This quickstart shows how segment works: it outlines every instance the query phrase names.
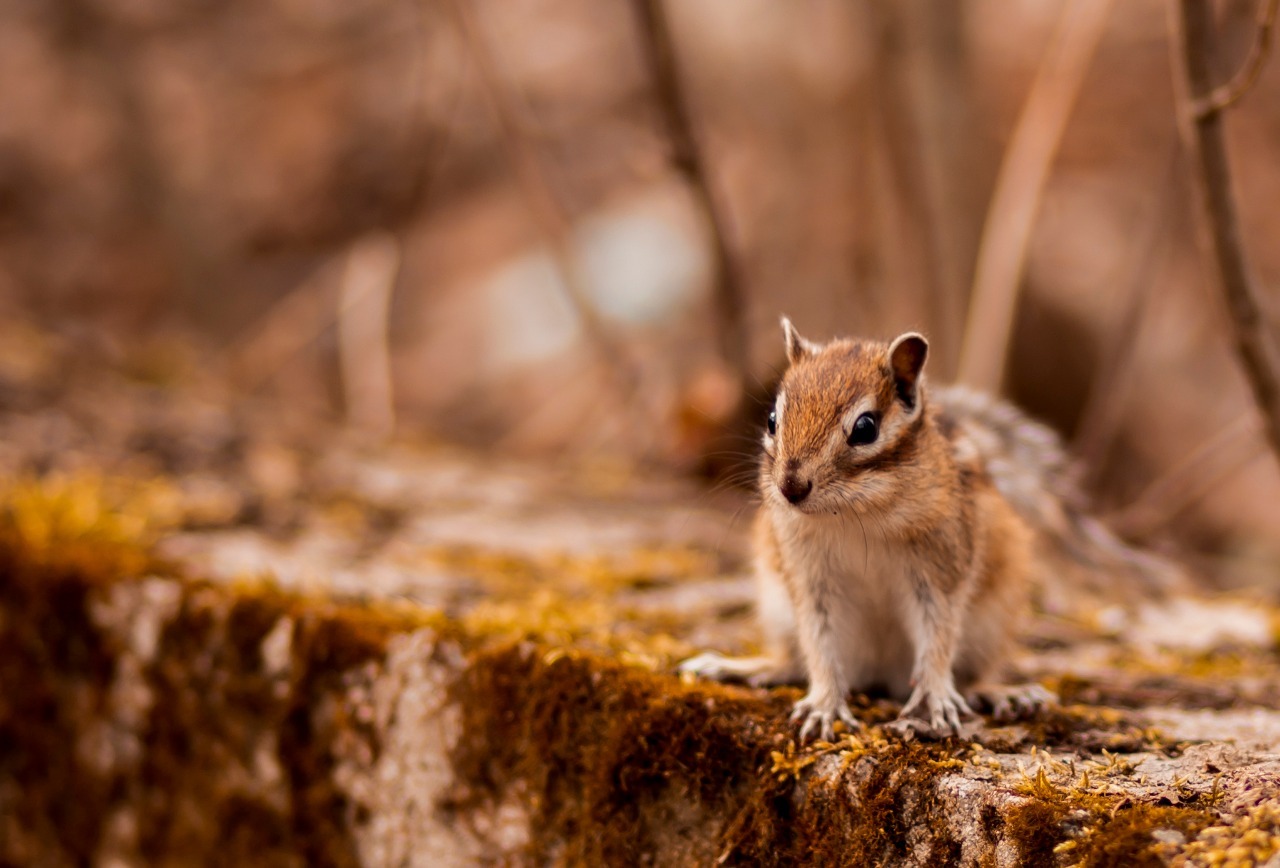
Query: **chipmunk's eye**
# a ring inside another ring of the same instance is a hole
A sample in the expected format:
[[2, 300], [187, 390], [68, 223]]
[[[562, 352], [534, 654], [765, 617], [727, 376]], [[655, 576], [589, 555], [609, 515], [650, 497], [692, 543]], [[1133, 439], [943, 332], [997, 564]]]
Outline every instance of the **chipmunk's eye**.
[[767, 422], [767, 427], [769, 435], [772, 436], [776, 435], [777, 427], [777, 415], [776, 410], [771, 410]]
[[861, 414], [856, 420], [846, 442], [851, 446], [870, 444], [875, 441], [878, 435], [878, 423], [876, 417], [873, 413], [868, 412]]

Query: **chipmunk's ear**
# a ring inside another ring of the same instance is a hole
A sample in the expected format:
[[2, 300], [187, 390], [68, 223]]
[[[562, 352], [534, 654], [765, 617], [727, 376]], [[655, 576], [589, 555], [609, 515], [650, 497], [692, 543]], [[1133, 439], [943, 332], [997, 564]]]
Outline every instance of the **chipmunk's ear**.
[[801, 336], [788, 318], [784, 316], [780, 319], [784, 334], [786, 351], [789, 363], [793, 365], [806, 358], [817, 354], [820, 350], [817, 345]]
[[928, 352], [928, 343], [922, 335], [914, 332], [908, 332], [895, 339], [890, 346], [889, 357], [898, 395], [910, 409], [916, 405], [918, 393], [918, 385]]

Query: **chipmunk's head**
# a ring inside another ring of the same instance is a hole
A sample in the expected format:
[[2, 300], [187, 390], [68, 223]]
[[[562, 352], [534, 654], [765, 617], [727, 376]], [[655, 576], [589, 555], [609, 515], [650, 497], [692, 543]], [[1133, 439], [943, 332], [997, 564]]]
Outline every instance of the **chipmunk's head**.
[[765, 502], [807, 513], [862, 511], [879, 508], [898, 493], [901, 483], [900, 467], [915, 458], [919, 429], [925, 415], [923, 370], [929, 345], [918, 333], [905, 333], [891, 342], [839, 340], [823, 345], [807, 341], [785, 317], [782, 322], [789, 365], [781, 383], [765, 434], [761, 486]]

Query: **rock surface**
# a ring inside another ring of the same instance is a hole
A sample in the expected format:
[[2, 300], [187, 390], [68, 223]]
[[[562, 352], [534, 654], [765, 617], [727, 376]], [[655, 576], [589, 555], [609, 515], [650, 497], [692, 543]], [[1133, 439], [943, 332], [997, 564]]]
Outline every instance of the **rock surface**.
[[0, 463], [14, 475], [0, 502], [0, 864], [468, 865], [477, 863], [1047, 865], [1280, 864], [1280, 669], [1276, 611], [1262, 601], [1188, 596], [1135, 607], [1105, 606], [1031, 620], [1017, 674], [1057, 689], [1063, 706], [1021, 724], [970, 721], [960, 739], [908, 743], [881, 727], [898, 711], [888, 700], [858, 697], [856, 712], [868, 727], [831, 743], [798, 748], [785, 718], [798, 689], [755, 690], [681, 681], [673, 664], [697, 650], [747, 651], [753, 642], [741, 499], [598, 467], [559, 472], [432, 449], [300, 448], [253, 422], [131, 397], [132, 416], [93, 408], [113, 397], [98, 393], [74, 414], [0, 416]]

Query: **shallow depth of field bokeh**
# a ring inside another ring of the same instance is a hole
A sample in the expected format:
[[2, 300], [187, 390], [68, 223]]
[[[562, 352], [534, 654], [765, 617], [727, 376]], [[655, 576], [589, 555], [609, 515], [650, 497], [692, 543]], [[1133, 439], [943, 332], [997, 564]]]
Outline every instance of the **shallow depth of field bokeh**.
[[[572, 0], [0, 0], [0, 410], [6, 418], [0, 472], [26, 475], [76, 469], [77, 442], [60, 439], [104, 377], [148, 389], [150, 413], [184, 413], [183, 435], [143, 445], [165, 472], [182, 472], [186, 442], [203, 447], [246, 413], [291, 445], [348, 436], [364, 443], [457, 443], [476, 453], [602, 472], [668, 472], [731, 487], [747, 468], [782, 359], [780, 313], [814, 339], [850, 334], [886, 337], [916, 327], [932, 337], [931, 376], [955, 376], [979, 251], [994, 181], [1064, 7], [1049, 1], [680, 0], [666, 4], [680, 98], [700, 163], [687, 171], [639, 2]], [[1102, 510], [1127, 537], [1179, 553], [1208, 584], [1280, 589], [1280, 476], [1233, 348], [1226, 310], [1196, 243], [1196, 206], [1176, 122], [1165, 3], [1112, 3], [1036, 208], [1013, 326], [1007, 349], [1003, 392], [1062, 432], [1085, 464], [1087, 485]], [[1225, 121], [1245, 246], [1275, 329], [1280, 322], [1280, 64], [1272, 61]], [[1254, 3], [1220, 3], [1221, 76], [1230, 76], [1254, 37]], [[289, 475], [267, 450], [253, 479], [265, 490]], [[114, 416], [142, 412], [123, 401], [97, 411], [106, 443]]]

